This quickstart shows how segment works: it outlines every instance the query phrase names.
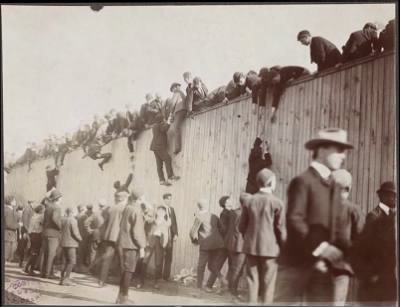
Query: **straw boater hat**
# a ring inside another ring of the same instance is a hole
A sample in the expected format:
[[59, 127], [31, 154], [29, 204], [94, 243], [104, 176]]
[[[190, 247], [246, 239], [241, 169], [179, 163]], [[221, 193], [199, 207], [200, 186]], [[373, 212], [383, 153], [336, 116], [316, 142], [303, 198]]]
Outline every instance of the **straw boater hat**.
[[316, 137], [310, 140], [305, 143], [305, 149], [312, 150], [322, 145], [327, 145], [331, 144], [333, 145], [337, 145], [346, 149], [352, 149], [353, 147], [347, 140], [347, 133], [345, 130], [336, 128], [326, 128], [328, 129], [323, 129], [319, 131]]

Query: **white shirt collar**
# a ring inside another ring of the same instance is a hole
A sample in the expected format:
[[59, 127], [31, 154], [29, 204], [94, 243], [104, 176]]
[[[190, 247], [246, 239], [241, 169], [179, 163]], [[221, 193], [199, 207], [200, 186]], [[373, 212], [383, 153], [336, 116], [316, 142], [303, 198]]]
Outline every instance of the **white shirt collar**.
[[378, 206], [384, 211], [386, 215], [389, 215], [390, 211], [390, 208], [386, 205], [381, 202], [380, 202]]
[[331, 170], [326, 166], [321, 163], [316, 161], [312, 161], [310, 165], [312, 167], [318, 172], [323, 179], [328, 179], [331, 174]]
[[259, 188], [259, 191], [264, 193], [271, 194], [272, 194], [271, 188], [267, 187], [263, 187], [265, 188]]

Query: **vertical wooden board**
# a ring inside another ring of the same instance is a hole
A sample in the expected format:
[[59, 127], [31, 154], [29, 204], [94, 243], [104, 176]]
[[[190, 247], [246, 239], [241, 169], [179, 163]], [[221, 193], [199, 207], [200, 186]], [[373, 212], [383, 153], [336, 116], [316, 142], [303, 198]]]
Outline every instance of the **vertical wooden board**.
[[250, 152], [254, 142], [254, 139], [252, 135], [252, 111], [251, 107], [248, 103], [244, 102], [242, 102], [243, 110], [245, 119], [243, 128], [244, 130], [244, 136], [245, 138], [243, 144], [241, 148], [241, 158], [242, 164], [241, 166], [244, 176], [242, 184], [243, 184], [243, 191], [245, 191], [245, 187], [247, 182], [247, 178], [249, 170], [248, 159]]
[[391, 180], [396, 180], [396, 171], [394, 166], [396, 165], [396, 154], [395, 156], [396, 150], [396, 103], [395, 92], [396, 86], [394, 82], [390, 82], [390, 80], [396, 80], [395, 75], [394, 57], [389, 57], [388, 60], [388, 79], [387, 77], [389, 88], [388, 86], [389, 101], [390, 111], [389, 124], [389, 155], [388, 164], [390, 166], [386, 181]]
[[[295, 165], [295, 161], [297, 158], [293, 156], [294, 148], [294, 143], [296, 122], [297, 113], [296, 115], [297, 109], [296, 104], [301, 104], [300, 99], [296, 97], [296, 92], [289, 89], [289, 90], [285, 91], [285, 95], [288, 97], [288, 121], [286, 138], [287, 140], [287, 168], [286, 187], [293, 176]], [[286, 195], [285, 190], [282, 190], [279, 196], [282, 200], [286, 201]]]
[[328, 128], [329, 120], [329, 103], [331, 84], [332, 75], [328, 75], [322, 78], [321, 77], [322, 85], [322, 91], [321, 108], [320, 112], [321, 120], [321, 128], [323, 129]]
[[390, 109], [391, 111], [390, 104], [392, 103], [390, 100], [390, 86], [387, 80], [391, 80], [389, 76], [391, 70], [390, 66], [390, 62], [388, 57], [384, 57], [384, 80], [383, 87], [382, 112], [383, 110], [382, 119], [383, 123], [382, 124], [382, 133], [381, 135], [383, 143], [381, 153], [381, 160], [382, 168], [380, 174], [380, 183], [384, 182], [388, 176], [390, 164], [388, 163], [389, 159], [389, 152], [390, 148], [389, 146], [390, 142], [389, 137], [389, 130], [391, 129], [390, 116]]

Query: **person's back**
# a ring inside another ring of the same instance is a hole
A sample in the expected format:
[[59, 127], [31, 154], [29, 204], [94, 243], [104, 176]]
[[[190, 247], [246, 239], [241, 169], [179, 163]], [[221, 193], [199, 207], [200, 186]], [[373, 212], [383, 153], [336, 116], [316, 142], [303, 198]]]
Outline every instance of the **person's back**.
[[378, 38], [376, 30], [370, 29], [363, 29], [365, 30], [356, 31], [351, 34], [343, 49], [342, 61], [345, 62], [357, 59], [368, 56], [377, 48], [378, 42]]
[[82, 239], [79, 232], [76, 219], [72, 216], [67, 216], [62, 219], [61, 230], [61, 246], [64, 247], [78, 247], [80, 239], [81, 240]]
[[112, 206], [111, 206], [109, 210], [108, 211], [108, 215], [107, 220], [105, 223], [104, 232], [102, 236], [103, 240], [113, 242], [117, 242], [120, 230], [120, 226], [122, 215], [122, 213], [125, 207], [125, 203], [118, 203]]
[[379, 39], [379, 43], [382, 48], [386, 51], [394, 50], [395, 48], [395, 28], [394, 19], [389, 21], [385, 28], [380, 34]]
[[61, 209], [58, 204], [57, 204], [53, 202], [49, 202], [49, 203], [46, 207], [44, 214], [43, 231], [43, 235], [49, 237], [60, 237], [61, 233]]
[[258, 192], [252, 197], [242, 213], [242, 220], [245, 225], [241, 225], [241, 229], [245, 229], [243, 251], [247, 254], [268, 257], [277, 257], [279, 254], [281, 246], [286, 239], [286, 233], [284, 219], [284, 206], [282, 201], [272, 194], [268, 194], [263, 192]]
[[219, 231], [218, 222], [218, 217], [214, 214], [207, 212], [200, 212], [197, 216], [201, 223], [198, 233], [199, 237], [198, 236], [199, 244], [201, 249], [216, 249], [224, 247], [223, 239]]
[[152, 132], [153, 136], [150, 147], [150, 150], [154, 151], [159, 150], [163, 150], [168, 149], [168, 141], [167, 132], [169, 128], [168, 124], [164, 122], [159, 122], [152, 127]]
[[320, 71], [334, 66], [341, 61], [341, 54], [337, 47], [333, 43], [326, 39], [322, 37], [316, 36], [317, 37], [312, 37], [310, 49], [312, 63], [316, 63], [318, 66], [318, 71]]

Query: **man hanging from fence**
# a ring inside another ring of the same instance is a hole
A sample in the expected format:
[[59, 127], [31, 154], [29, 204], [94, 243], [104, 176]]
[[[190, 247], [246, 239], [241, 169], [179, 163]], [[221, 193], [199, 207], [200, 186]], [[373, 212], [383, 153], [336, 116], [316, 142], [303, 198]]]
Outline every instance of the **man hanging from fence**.
[[256, 177], [259, 171], [264, 168], [270, 168], [272, 165], [272, 160], [271, 155], [269, 152], [269, 146], [266, 141], [266, 149], [263, 155], [263, 150], [261, 146], [262, 141], [258, 136], [255, 140], [248, 159], [249, 169], [247, 180], [246, 189], [246, 193], [253, 194], [258, 193], [258, 186], [256, 181]]
[[[272, 66], [268, 72], [260, 73], [262, 79], [262, 83], [266, 87], [273, 88], [273, 97], [271, 113], [271, 122], [275, 123], [276, 119], [276, 113], [279, 105], [280, 99], [286, 88], [289, 82], [296, 79], [310, 74], [309, 70], [303, 67], [297, 66], [282, 66], [284, 67], [276, 66]], [[264, 96], [264, 102], [265, 100], [265, 94]]]
[[57, 167], [51, 168], [50, 164], [49, 166], [48, 164], [46, 167], [46, 173], [47, 181], [46, 188], [46, 192], [49, 192], [52, 188], [56, 188], [57, 186], [57, 179], [59, 175], [59, 170]]
[[112, 157], [112, 153], [103, 153], [101, 152], [102, 148], [105, 144], [98, 138], [97, 137], [94, 141], [89, 144], [88, 153], [88, 155], [91, 159], [95, 160], [102, 159], [102, 161], [98, 164], [99, 168], [103, 171], [103, 166], [110, 161]]

